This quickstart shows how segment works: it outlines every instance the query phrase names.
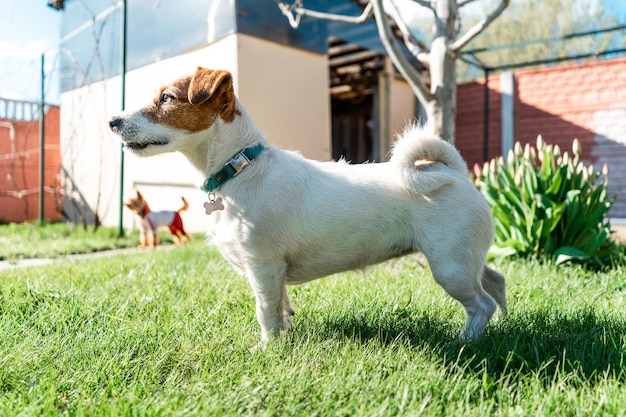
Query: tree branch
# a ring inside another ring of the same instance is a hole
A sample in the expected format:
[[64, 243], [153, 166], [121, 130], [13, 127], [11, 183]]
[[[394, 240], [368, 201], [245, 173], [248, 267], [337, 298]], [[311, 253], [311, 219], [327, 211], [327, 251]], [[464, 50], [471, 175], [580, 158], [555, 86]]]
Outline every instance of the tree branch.
[[462, 36], [455, 41], [450, 47], [450, 51], [453, 53], [457, 52], [466, 45], [476, 36], [480, 33], [498, 17], [506, 8], [509, 4], [509, 0], [501, 0], [499, 5], [494, 11], [471, 28]]
[[393, 1], [389, 1], [387, 4], [392, 18], [401, 33], [404, 44], [409, 51], [422, 63], [427, 67], [429, 64], [429, 60], [428, 47], [422, 42], [414, 37], [408, 28], [397, 7]]
[[432, 1], [428, 0], [412, 0], [416, 3], [424, 7], [434, 10], [433, 6], [432, 5]]
[[464, 6], [473, 2], [477, 0], [463, 0], [458, 3], [457, 8], [459, 9]]
[[300, 1], [296, 1], [295, 5], [290, 6], [278, 1], [277, 4], [282, 13], [287, 17], [290, 25], [294, 29], [298, 28], [302, 16], [306, 16], [321, 19], [341, 22], [359, 24], [364, 22], [372, 16], [372, 8], [371, 4], [368, 4], [361, 15], [357, 16], [348, 16], [336, 14], [321, 12], [307, 9], [299, 6]]
[[370, 0], [369, 4], [373, 6], [373, 10], [380, 38], [389, 56], [396, 67], [409, 83], [417, 97], [422, 103], [426, 103], [430, 101], [434, 98], [427, 90], [422, 77], [419, 73], [410, 63], [392, 39], [393, 35], [390, 28], [390, 24], [382, 4], [382, 0]]

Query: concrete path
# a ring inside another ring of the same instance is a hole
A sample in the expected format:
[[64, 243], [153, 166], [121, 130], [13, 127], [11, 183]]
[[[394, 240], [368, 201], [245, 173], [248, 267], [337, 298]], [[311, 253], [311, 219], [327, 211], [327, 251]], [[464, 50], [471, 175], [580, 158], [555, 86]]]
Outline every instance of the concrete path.
[[[72, 260], [76, 260], [94, 258], [117, 255], [117, 254], [132, 253], [140, 251], [136, 248], [127, 248], [123, 249], [118, 249], [82, 254], [69, 255], [57, 258], [25, 259], [14, 261], [0, 261], [0, 272], [16, 268], [21, 268], [46, 265]], [[626, 220], [611, 220], [612, 228], [615, 232], [614, 236], [616, 240], [622, 243], [626, 243]], [[175, 247], [174, 245], [162, 245], [156, 250], [163, 250]]]
[[[11, 269], [47, 265], [68, 261], [105, 257], [110, 256], [127, 253], [135, 253], [141, 250], [137, 248], [125, 248], [121, 249], [117, 249], [80, 254], [67, 255], [56, 258], [23, 259], [15, 261], [0, 261], [0, 272]], [[162, 245], [157, 248], [157, 250], [166, 250], [175, 247], [174, 245]]]

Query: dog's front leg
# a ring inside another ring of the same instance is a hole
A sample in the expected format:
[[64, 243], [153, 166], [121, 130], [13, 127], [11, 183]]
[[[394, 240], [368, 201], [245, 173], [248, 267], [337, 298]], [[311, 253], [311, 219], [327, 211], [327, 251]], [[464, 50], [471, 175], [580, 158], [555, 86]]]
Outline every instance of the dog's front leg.
[[159, 243], [157, 230], [153, 229], [152, 230], [151, 235], [151, 239], [150, 248], [154, 249], [155, 248], [157, 247]]
[[146, 232], [142, 232], [141, 234], [140, 232], [140, 244], [138, 247], [141, 249], [148, 247], [148, 238]]
[[286, 265], [265, 265], [263, 266], [257, 266], [249, 270], [247, 274], [256, 298], [256, 314], [258, 322], [261, 328], [261, 341], [258, 347], [264, 347], [271, 338], [280, 335], [281, 332], [286, 331], [290, 328], [290, 317], [294, 313], [287, 292], [285, 283], [286, 279], [285, 273], [286, 269]]

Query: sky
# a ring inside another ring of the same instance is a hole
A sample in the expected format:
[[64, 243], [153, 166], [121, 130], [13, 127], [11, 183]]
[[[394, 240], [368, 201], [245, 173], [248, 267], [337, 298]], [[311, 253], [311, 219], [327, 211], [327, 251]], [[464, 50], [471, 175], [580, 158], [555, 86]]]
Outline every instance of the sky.
[[[39, 100], [41, 95], [41, 55], [45, 54], [45, 63], [44, 71], [47, 80], [45, 90], [46, 103], [58, 104], [58, 73], [55, 64], [58, 53], [58, 43], [60, 35], [60, 21], [63, 11], [59, 12], [47, 5], [47, 0], [3, 0], [0, 6], [0, 98], [5, 98], [23, 100]], [[602, 0], [607, 10], [611, 10], [618, 18], [621, 23], [626, 23], [626, 0]], [[88, 1], [86, 0], [67, 0], [71, 1]], [[292, 0], [285, 0], [288, 4]]]
[[[41, 80], [41, 54], [46, 52], [46, 72], [54, 73], [51, 68], [55, 58], [60, 32], [60, 23], [61, 13], [47, 6], [47, 0], [3, 0], [0, 6], [0, 98], [7, 98], [25, 100], [40, 100]], [[46, 90], [51, 97], [58, 97], [55, 79], [51, 76], [46, 86]]]

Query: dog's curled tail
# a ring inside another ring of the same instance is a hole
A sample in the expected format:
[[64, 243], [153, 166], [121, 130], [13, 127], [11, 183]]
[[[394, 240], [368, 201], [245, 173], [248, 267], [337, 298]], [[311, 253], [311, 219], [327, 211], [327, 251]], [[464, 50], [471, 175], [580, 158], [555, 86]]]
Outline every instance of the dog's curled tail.
[[[400, 179], [404, 186], [412, 191], [425, 194], [430, 193], [454, 181], [459, 179], [459, 173], [468, 178], [468, 172], [466, 164], [454, 146], [443, 140], [433, 133], [429, 127], [412, 124], [405, 129], [394, 146], [390, 162], [397, 167]], [[440, 164], [446, 165], [443, 168]]]
[[183, 197], [181, 195], [182, 202], [183, 200], [183, 205], [177, 212], [185, 211], [189, 208], [189, 204], [187, 200]]

